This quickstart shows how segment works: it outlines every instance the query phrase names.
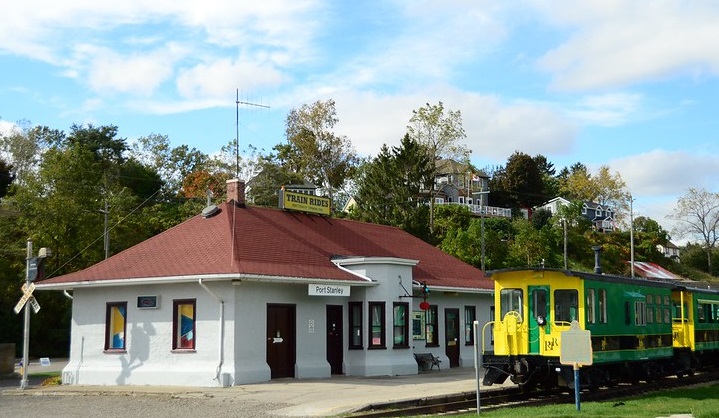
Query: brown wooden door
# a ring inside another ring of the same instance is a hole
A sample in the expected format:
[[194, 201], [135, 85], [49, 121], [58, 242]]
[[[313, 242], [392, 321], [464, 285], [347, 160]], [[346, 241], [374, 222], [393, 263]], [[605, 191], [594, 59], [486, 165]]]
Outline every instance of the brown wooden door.
[[267, 362], [271, 370], [271, 378], [294, 377], [294, 372], [296, 356], [295, 344], [296, 344], [295, 305], [279, 305], [267, 304], [267, 348], [266, 352]]
[[445, 353], [449, 359], [450, 363], [450, 367], [459, 367], [460, 342], [459, 339], [460, 334], [459, 319], [459, 309], [445, 309]]
[[327, 325], [327, 360], [330, 365], [332, 374], [342, 374], [343, 370], [342, 366], [343, 360], [343, 312], [341, 305], [327, 305], [327, 313], [326, 317]]

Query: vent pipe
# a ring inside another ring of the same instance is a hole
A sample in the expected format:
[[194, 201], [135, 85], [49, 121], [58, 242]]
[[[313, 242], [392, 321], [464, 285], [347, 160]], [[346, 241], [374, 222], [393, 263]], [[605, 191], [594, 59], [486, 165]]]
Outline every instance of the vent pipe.
[[601, 263], [601, 255], [602, 247], [600, 246], [593, 246], [592, 249], [594, 250], [595, 256], [595, 260], [594, 273], [598, 274], [602, 274]]

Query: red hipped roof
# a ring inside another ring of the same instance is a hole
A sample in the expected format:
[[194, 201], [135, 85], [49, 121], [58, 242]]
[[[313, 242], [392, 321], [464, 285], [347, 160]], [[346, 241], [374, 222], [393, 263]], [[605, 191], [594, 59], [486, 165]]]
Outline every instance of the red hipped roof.
[[473, 289], [492, 289], [491, 280], [485, 278], [483, 272], [443, 252], [437, 248], [397, 228], [393, 227], [252, 206], [239, 207], [230, 202], [219, 205], [219, 212], [207, 218], [199, 215], [86, 269], [42, 281], [37, 285], [140, 279], [183, 276], [230, 275], [303, 278], [321, 280], [364, 281], [358, 277], [337, 267], [331, 260], [343, 257], [393, 257], [420, 261], [413, 269], [413, 279], [434, 286]]

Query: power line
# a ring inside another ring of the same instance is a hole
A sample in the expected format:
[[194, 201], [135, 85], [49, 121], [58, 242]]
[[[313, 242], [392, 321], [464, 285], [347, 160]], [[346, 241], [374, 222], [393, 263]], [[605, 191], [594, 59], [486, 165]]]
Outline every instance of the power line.
[[149, 201], [149, 200], [162, 190], [158, 188], [158, 190], [131, 211], [125, 216], [108, 229], [105, 234], [97, 238], [80, 251], [75, 255], [68, 260], [62, 265], [53, 271], [47, 278], [53, 277], [53, 275], [59, 271], [67, 265], [72, 261], [83, 253], [101, 239], [106, 237], [109, 232], [116, 227], [126, 219]]

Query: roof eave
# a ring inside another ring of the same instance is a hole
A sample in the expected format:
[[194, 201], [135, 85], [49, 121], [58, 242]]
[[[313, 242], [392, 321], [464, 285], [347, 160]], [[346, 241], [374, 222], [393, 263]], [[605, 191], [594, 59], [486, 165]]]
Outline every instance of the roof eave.
[[99, 280], [90, 280], [56, 283], [36, 284], [36, 290], [69, 290], [77, 288], [89, 288], [123, 286], [155, 285], [160, 284], [194, 283], [199, 280], [208, 281], [231, 281], [234, 285], [243, 282], [291, 283], [300, 284], [307, 284], [319, 282], [336, 285], [367, 286], [374, 286], [378, 284], [371, 281], [356, 279], [358, 280], [318, 278], [280, 276], [249, 274], [238, 274], [215, 274], [193, 275], [135, 278]]

